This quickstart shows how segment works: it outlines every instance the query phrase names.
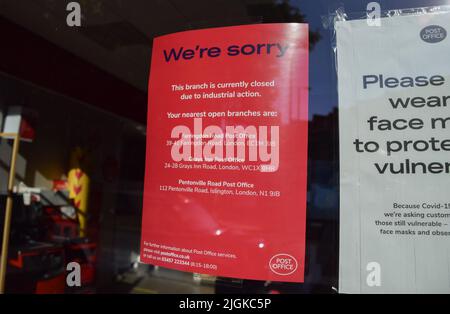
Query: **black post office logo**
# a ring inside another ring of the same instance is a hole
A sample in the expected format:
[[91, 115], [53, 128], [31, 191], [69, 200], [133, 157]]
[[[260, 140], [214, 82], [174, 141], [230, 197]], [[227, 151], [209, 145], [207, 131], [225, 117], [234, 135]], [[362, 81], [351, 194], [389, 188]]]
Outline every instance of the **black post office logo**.
[[437, 43], [442, 41], [446, 38], [447, 34], [447, 32], [443, 27], [436, 25], [429, 25], [421, 30], [420, 35], [421, 39], [426, 42], [429, 43]]

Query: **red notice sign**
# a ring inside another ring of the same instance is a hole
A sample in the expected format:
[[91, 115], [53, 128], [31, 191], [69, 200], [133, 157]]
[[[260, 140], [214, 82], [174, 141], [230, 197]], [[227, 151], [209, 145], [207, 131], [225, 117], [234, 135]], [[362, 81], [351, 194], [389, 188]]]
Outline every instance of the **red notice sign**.
[[308, 109], [308, 26], [304, 24], [262, 24], [189, 31], [159, 37], [154, 40], [149, 86], [146, 171], [142, 228], [141, 255], [142, 262], [185, 271], [230, 277], [261, 280], [302, 282], [304, 278]]

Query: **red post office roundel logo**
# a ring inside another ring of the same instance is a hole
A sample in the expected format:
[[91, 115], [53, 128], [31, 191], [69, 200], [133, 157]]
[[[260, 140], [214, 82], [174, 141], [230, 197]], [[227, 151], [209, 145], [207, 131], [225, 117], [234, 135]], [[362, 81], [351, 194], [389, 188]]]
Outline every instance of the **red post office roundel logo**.
[[298, 263], [296, 259], [292, 256], [288, 254], [278, 254], [276, 255], [275, 255], [270, 259], [269, 266], [272, 272], [279, 275], [283, 275], [284, 276], [293, 274], [297, 269], [298, 267]]

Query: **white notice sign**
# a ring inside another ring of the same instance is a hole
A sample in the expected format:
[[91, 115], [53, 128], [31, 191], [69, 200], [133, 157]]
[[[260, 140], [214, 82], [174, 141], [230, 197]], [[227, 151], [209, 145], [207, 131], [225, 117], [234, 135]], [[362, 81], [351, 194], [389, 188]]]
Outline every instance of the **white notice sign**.
[[450, 13], [441, 13], [418, 16], [401, 16], [381, 19], [381, 26], [369, 26], [366, 20], [343, 21], [336, 24], [338, 64], [340, 144], [340, 293], [450, 293], [450, 34]]

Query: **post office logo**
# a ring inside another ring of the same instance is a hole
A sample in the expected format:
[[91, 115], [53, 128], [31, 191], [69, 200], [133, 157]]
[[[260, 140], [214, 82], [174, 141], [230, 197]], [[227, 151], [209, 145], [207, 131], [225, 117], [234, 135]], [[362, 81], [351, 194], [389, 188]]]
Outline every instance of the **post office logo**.
[[438, 25], [429, 25], [421, 30], [420, 35], [421, 39], [426, 42], [429, 43], [437, 43], [443, 41], [447, 36], [447, 31], [442, 27]]
[[284, 276], [293, 274], [297, 269], [298, 267], [298, 263], [296, 259], [292, 256], [291, 255], [282, 253], [283, 254], [278, 254], [273, 256], [270, 260], [269, 264], [270, 270], [276, 274]]

